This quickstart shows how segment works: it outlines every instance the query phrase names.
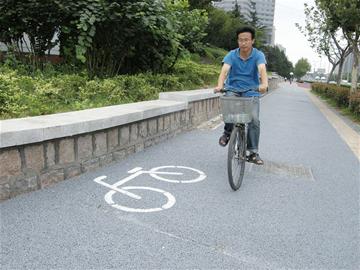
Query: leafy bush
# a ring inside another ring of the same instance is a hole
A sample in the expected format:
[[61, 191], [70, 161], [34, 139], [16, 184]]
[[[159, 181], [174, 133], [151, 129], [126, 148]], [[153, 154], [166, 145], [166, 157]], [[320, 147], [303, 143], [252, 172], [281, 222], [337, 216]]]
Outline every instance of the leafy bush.
[[349, 101], [350, 89], [345, 87], [327, 84], [321, 83], [313, 83], [312, 85], [312, 89], [317, 93], [324, 97], [329, 98], [335, 101], [338, 107], [345, 107], [349, 106]]
[[350, 109], [355, 115], [360, 117], [360, 92], [358, 91], [355, 93], [350, 95]]
[[174, 74], [159, 74], [145, 73], [134, 75], [121, 75], [111, 78], [102, 79], [98, 78], [90, 79], [87, 73], [71, 74], [65, 74], [55, 71], [33, 73], [33, 77], [26, 74], [23, 70], [19, 71], [4, 66], [0, 66], [0, 119], [40, 115], [91, 108], [156, 99], [159, 92], [169, 91], [173, 91], [198, 88], [215, 84], [220, 68], [219, 66], [203, 65], [187, 60], [180, 60], [174, 67]]
[[321, 83], [312, 83], [312, 90], [317, 93], [321, 96], [328, 98], [336, 102], [337, 106], [345, 108], [348, 107], [353, 114], [360, 117], [360, 89], [354, 93], [350, 93], [349, 87], [339, 86]]

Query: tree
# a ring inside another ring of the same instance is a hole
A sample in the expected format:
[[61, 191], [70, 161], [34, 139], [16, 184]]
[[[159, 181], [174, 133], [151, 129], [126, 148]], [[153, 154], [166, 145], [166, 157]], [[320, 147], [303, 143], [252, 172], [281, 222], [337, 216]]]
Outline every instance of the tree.
[[237, 0], [235, 2], [235, 4], [234, 8], [231, 12], [234, 18], [238, 18], [242, 21], [245, 21], [245, 19], [242, 13], [241, 14], [241, 9], [239, 5]]
[[52, 39], [56, 33], [60, 46], [60, 53], [64, 60], [86, 68], [91, 76], [111, 76], [121, 73], [133, 73], [145, 71], [160, 72], [168, 72], [175, 63], [180, 53], [185, 50], [194, 51], [198, 50], [204, 37], [207, 24], [207, 14], [205, 10], [194, 9], [190, 10], [188, 0], [144, 0], [140, 1], [128, 0], [80, 0], [76, 1], [68, 0], [26, 0], [22, 1], [8, 0], [0, 0], [0, 40], [9, 46], [14, 45], [21, 49], [24, 33], [30, 38], [30, 51], [33, 55], [32, 59], [41, 59], [45, 52], [55, 45]]
[[251, 10], [250, 13], [250, 19], [246, 22], [256, 29], [256, 45], [257, 47], [261, 47], [260, 43], [261, 44], [263, 44], [265, 40], [264, 31], [265, 33], [266, 28], [265, 26], [261, 24], [257, 14], [256, 7], [256, 2], [252, 1], [250, 1]]
[[315, 1], [319, 8], [325, 12], [327, 18], [326, 22], [329, 27], [334, 31], [341, 28], [343, 32], [345, 37], [349, 42], [354, 55], [354, 60], [352, 70], [352, 78], [351, 91], [352, 93], [356, 92], [357, 88], [357, 77], [360, 58], [360, 0], [334, 0], [330, 1], [326, 0], [317, 0]]
[[209, 9], [211, 6], [211, 2], [213, 1], [209, 0], [189, 0], [189, 4], [191, 9]]
[[209, 24], [206, 31], [207, 35], [204, 40], [205, 42], [224, 49], [228, 50], [236, 48], [238, 46], [237, 43], [236, 30], [245, 24], [238, 18], [234, 18], [230, 12], [227, 12], [221, 9], [214, 8], [214, 9], [209, 10]]
[[56, 45], [57, 41], [53, 42], [54, 36], [58, 29], [61, 19], [61, 15], [54, 1], [26, 1], [0, 0], [0, 41], [4, 43], [8, 49], [21, 57], [26, 62], [31, 64], [34, 69], [42, 66], [46, 52], [53, 48]]
[[270, 71], [277, 72], [280, 76], [290, 78], [290, 72], [294, 71], [293, 70], [293, 65], [288, 59], [284, 52], [280, 50], [277, 46], [273, 47], [271, 46], [267, 46], [263, 48], [263, 52], [265, 53], [267, 62], [267, 69]]
[[302, 58], [295, 64], [294, 73], [295, 77], [299, 80], [302, 77], [309, 71], [311, 70], [311, 66], [306, 58]]
[[299, 24], [295, 24], [301, 32], [307, 37], [311, 47], [316, 50], [319, 55], [325, 54], [332, 65], [330, 73], [328, 77], [328, 83], [332, 75], [332, 74], [336, 66], [338, 66], [337, 84], [340, 85], [341, 81], [341, 77], [343, 65], [345, 58], [352, 52], [350, 44], [344, 37], [342, 31], [335, 31], [330, 28], [327, 24], [327, 20], [326, 15], [323, 10], [319, 10], [316, 6], [308, 6], [306, 3], [304, 4], [306, 17], [305, 22], [305, 27], [301, 27]]

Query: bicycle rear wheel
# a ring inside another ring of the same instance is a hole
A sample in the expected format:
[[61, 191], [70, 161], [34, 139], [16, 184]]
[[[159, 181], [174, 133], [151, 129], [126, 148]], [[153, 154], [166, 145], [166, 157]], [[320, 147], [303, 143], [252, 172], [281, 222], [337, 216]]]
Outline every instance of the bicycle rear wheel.
[[235, 126], [232, 132], [229, 143], [228, 150], [228, 159], [227, 163], [228, 169], [228, 177], [229, 183], [232, 189], [235, 190], [239, 189], [242, 183], [243, 178], [245, 169], [246, 155], [246, 130], [244, 124], [239, 126]]

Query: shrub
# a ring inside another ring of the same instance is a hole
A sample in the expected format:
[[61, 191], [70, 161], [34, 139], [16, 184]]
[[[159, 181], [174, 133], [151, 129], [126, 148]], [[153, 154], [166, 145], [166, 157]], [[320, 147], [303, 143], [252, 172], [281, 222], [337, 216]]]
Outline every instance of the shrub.
[[335, 101], [337, 106], [342, 107], [349, 107], [350, 89], [346, 87], [333, 85], [322, 83], [313, 83], [312, 86], [312, 90], [317, 93], [324, 97], [329, 98]]
[[356, 92], [356, 93], [350, 95], [350, 109], [356, 116], [360, 116], [360, 92]]
[[58, 71], [44, 72], [38, 71], [29, 76], [22, 70], [19, 72], [8, 67], [0, 66], [0, 119], [32, 116], [76, 110], [142, 101], [148, 100], [157, 99], [159, 92], [192, 89], [206, 86], [214, 84], [220, 70], [220, 66], [201, 65], [188, 60], [180, 60], [174, 67], [174, 73], [170, 74], [158, 74], [146, 73], [134, 75], [120, 75], [112, 78], [102, 79], [98, 78], [90, 79], [86, 73], [70, 74], [63, 74]]

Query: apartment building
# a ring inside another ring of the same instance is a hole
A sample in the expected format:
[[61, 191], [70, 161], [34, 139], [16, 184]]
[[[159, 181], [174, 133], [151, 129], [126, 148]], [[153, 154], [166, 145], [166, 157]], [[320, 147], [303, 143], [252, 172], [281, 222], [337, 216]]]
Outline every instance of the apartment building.
[[265, 41], [267, 45], [274, 45], [275, 35], [274, 20], [275, 4], [275, 0], [224, 0], [220, 1], [213, 1], [213, 6], [229, 11], [233, 10], [235, 6], [236, 2], [237, 2], [240, 8], [241, 13], [243, 14], [246, 19], [250, 20], [250, 15], [253, 10], [251, 2], [255, 2], [256, 11], [259, 21], [259, 23], [265, 27], [265, 31], [266, 39]]

